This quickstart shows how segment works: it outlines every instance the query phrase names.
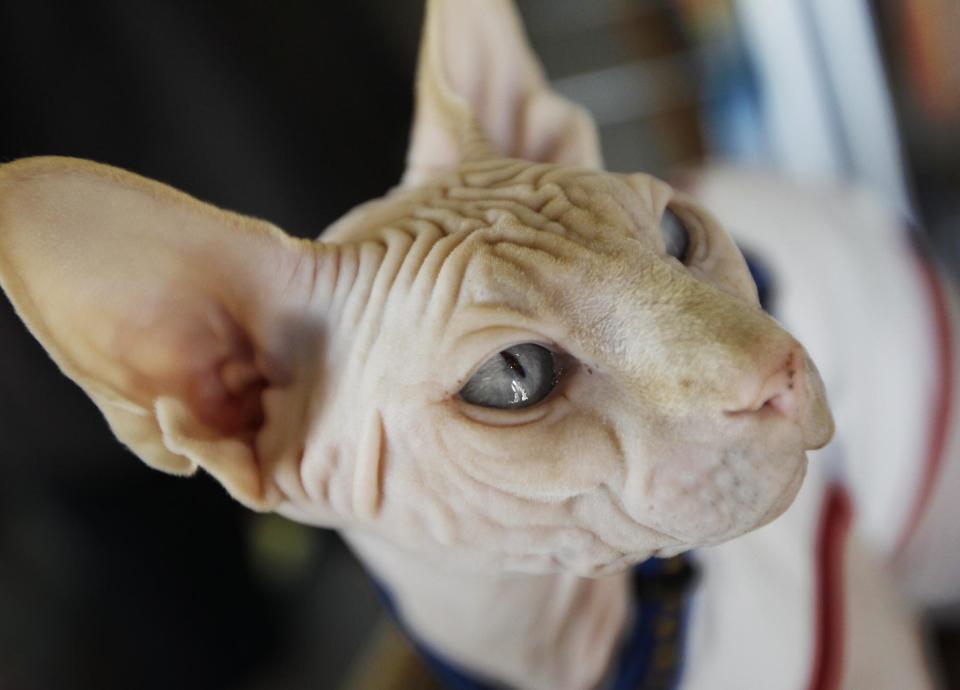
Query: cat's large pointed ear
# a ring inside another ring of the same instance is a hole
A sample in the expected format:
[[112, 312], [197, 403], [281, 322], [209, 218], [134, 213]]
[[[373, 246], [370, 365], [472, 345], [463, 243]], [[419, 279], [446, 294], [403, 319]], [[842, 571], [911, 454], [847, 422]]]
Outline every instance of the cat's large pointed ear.
[[279, 428], [301, 418], [300, 413], [286, 414], [281, 409], [300, 388], [300, 354], [308, 337], [302, 316], [322, 253], [316, 244], [291, 238], [269, 224], [221, 211], [165, 186], [107, 166], [63, 158], [37, 158], [0, 166], [0, 282], [19, 314], [62, 369], [88, 393], [104, 413], [114, 433], [148, 464], [174, 474], [191, 474], [199, 465], [218, 479], [234, 497], [249, 506], [265, 510], [277, 501], [268, 478], [291, 430]]
[[542, 69], [528, 45], [521, 22], [510, 0], [428, 0], [418, 67], [415, 114], [404, 184], [418, 184], [466, 159], [493, 155], [598, 168], [602, 165], [595, 126], [585, 110], [550, 91]]

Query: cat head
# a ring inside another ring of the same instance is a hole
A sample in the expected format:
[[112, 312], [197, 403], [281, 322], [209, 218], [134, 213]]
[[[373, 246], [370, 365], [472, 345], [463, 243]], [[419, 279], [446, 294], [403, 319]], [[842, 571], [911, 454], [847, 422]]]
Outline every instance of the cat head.
[[29, 328], [63, 369], [99, 406], [116, 435], [149, 465], [175, 474], [209, 471], [239, 502], [304, 522], [353, 530], [479, 567], [536, 572], [566, 570], [590, 576], [615, 571], [645, 558], [726, 540], [768, 522], [788, 507], [803, 479], [807, 452], [828, 442], [833, 426], [820, 377], [801, 345], [761, 309], [743, 257], [715, 220], [692, 200], [653, 176], [604, 173], [590, 116], [549, 90], [512, 7], [504, 0], [430, 0], [421, 50], [415, 119], [406, 173], [398, 189], [349, 213], [315, 242], [294, 239], [265, 222], [221, 211], [155, 182], [106, 166], [64, 158], [27, 159], [0, 167], [0, 282]]

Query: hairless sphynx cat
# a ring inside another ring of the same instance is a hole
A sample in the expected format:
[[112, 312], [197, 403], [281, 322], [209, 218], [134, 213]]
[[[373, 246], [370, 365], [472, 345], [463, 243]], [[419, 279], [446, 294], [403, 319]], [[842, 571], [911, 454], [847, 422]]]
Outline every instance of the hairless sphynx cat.
[[[932, 476], [957, 485], [951, 403], [952, 299], [942, 282], [915, 260], [893, 215], [857, 194], [793, 188], [761, 175], [714, 169], [692, 176], [686, 194], [649, 175], [604, 173], [590, 116], [550, 91], [508, 0], [429, 0], [420, 58], [416, 112], [405, 176], [397, 189], [348, 213], [317, 241], [295, 240], [271, 224], [214, 208], [159, 183], [95, 163], [63, 158], [27, 159], [0, 166], [0, 282], [24, 321], [57, 363], [99, 406], [117, 437], [153, 468], [182, 476], [206, 470], [245, 506], [340, 531], [363, 560], [416, 645], [453, 687], [761, 689], [916, 689], [930, 686], [912, 615], [887, 563], [897, 552], [929, 599], [955, 594], [956, 558], [940, 545], [957, 522], [935, 523], [938, 505], [950, 506]], [[692, 194], [706, 200], [776, 276], [776, 316], [802, 336], [807, 350], [760, 306], [757, 284], [738, 247]], [[842, 431], [829, 447], [834, 425], [825, 390], [829, 391]]]

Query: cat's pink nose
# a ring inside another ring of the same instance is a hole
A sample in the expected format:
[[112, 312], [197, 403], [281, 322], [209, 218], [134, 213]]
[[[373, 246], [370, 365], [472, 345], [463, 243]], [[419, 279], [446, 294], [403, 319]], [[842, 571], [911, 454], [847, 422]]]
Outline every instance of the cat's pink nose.
[[735, 394], [735, 403], [727, 412], [732, 415], [743, 415], [767, 411], [777, 413], [794, 422], [799, 422], [807, 415], [804, 407], [807, 403], [805, 389], [805, 358], [800, 346], [793, 346], [784, 355], [774, 358], [771, 368], [759, 369], [755, 375], [748, 376], [740, 382]]

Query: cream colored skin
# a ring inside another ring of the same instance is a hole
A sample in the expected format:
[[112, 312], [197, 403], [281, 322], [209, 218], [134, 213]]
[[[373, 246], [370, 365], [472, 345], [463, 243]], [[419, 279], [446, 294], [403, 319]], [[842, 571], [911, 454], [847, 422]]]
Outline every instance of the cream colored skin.
[[[311, 524], [340, 528], [395, 598], [405, 619], [423, 640], [450, 658], [494, 679], [525, 688], [588, 688], [601, 680], [629, 609], [623, 571], [640, 560], [731, 539], [774, 519], [791, 503], [805, 473], [805, 451], [827, 443], [833, 427], [818, 373], [800, 345], [758, 307], [756, 291], [740, 253], [707, 212], [654, 177], [602, 173], [590, 118], [548, 91], [511, 6], [500, 0], [430, 1], [418, 81], [417, 115], [404, 183], [389, 195], [351, 212], [315, 242], [292, 239], [267, 223], [221, 211], [157, 183], [95, 163], [59, 158], [26, 159], [0, 167], [0, 282], [25, 322], [62, 368], [98, 403], [116, 435], [148, 464], [174, 474], [209, 471], [239, 502]], [[566, 371], [549, 399], [525, 410], [496, 410], [468, 405], [457, 394], [476, 368], [506, 346], [536, 342], [559, 352]], [[686, 266], [665, 254], [658, 221], [668, 205], [686, 220], [694, 242]]]

